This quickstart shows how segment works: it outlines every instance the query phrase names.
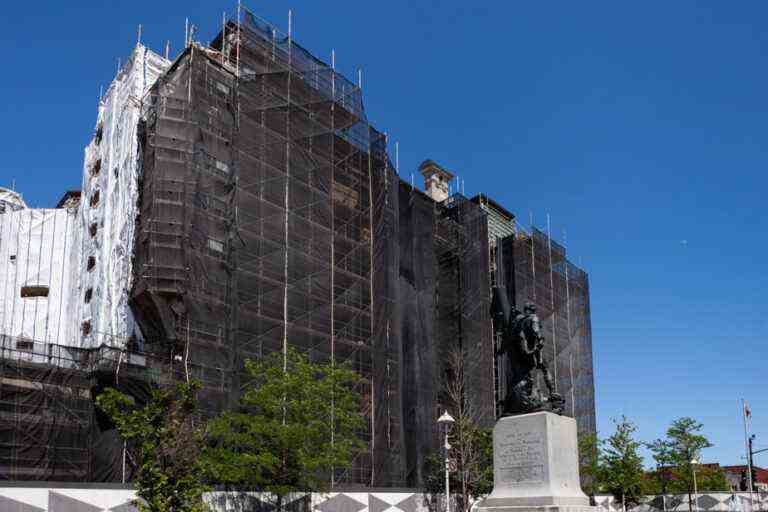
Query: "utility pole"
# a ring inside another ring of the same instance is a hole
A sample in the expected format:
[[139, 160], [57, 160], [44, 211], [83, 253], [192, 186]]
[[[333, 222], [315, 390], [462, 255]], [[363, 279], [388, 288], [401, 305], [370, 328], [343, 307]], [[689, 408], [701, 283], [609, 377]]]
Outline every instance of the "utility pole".
[[[761, 453], [768, 452], [768, 448], [765, 448], [757, 450], [753, 450], [753, 441], [755, 438], [754, 434], [750, 436], [749, 443], [749, 458], [748, 462], [752, 477], [753, 481], [753, 490], [757, 483], [757, 476], [755, 471], [753, 459], [754, 455]], [[759, 499], [759, 492], [758, 497]]]
[[748, 444], [748, 473], [751, 479], [750, 486], [750, 492], [754, 491], [754, 481], [756, 480], [754, 471], [753, 458], [754, 453], [753, 450], [753, 442], [755, 438], [755, 434], [749, 435]]
[[747, 423], [748, 417], [751, 417], [751, 412], [750, 412], [744, 399], [742, 399], [741, 402], [743, 424], [744, 428], [745, 448], [747, 450], [748, 464], [748, 490], [751, 497], [753, 490], [753, 479], [751, 469], [752, 468], [751, 461], [751, 449], [748, 447], [751, 446], [751, 441], [748, 434]]

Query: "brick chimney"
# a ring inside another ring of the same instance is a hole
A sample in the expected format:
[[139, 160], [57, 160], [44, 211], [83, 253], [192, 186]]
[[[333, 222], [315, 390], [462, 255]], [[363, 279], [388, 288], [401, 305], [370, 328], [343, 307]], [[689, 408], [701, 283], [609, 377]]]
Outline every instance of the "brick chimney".
[[449, 197], [449, 183], [456, 175], [446, 170], [431, 160], [428, 159], [420, 164], [419, 169], [424, 178], [424, 188], [426, 192], [431, 198], [437, 202], [441, 202], [445, 200]]

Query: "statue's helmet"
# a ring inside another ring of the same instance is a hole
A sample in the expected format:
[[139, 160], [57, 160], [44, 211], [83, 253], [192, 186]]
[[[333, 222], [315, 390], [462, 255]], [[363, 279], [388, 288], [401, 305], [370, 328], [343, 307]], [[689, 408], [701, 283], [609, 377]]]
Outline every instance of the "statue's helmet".
[[536, 306], [531, 302], [529, 301], [524, 304], [524, 310], [523, 308], [524, 313], [533, 314], [536, 312]]

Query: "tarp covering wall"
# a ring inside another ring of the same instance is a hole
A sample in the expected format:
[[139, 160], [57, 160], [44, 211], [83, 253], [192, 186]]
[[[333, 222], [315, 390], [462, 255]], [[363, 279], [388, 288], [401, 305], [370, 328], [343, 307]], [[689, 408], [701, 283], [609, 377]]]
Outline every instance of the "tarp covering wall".
[[64, 352], [42, 343], [20, 344], [17, 338], [2, 337], [3, 347], [0, 363], [0, 460], [0, 480], [28, 480], [81, 481], [91, 478], [90, 466], [93, 407], [90, 394], [91, 383], [88, 374], [78, 370], [79, 358], [70, 351]]
[[[566, 400], [565, 414], [576, 417], [580, 432], [595, 433], [595, 408], [588, 275], [568, 260], [565, 248], [538, 229], [532, 228], [530, 234], [517, 225], [513, 216], [500, 210], [498, 205], [486, 196], [482, 195], [472, 198], [488, 213], [491, 262], [491, 284], [506, 287], [509, 301], [520, 310], [528, 300], [534, 302], [542, 322], [545, 341], [544, 353], [558, 391]], [[506, 394], [506, 355], [502, 355], [497, 365], [497, 400]]]
[[64, 209], [28, 209], [8, 210], [0, 214], [0, 333], [17, 338], [57, 343], [76, 342], [71, 332], [72, 322], [69, 313], [69, 304], [75, 284], [73, 262], [76, 253], [72, 246], [78, 238], [77, 233], [78, 225], [75, 211]]
[[[400, 418], [386, 391], [386, 361], [373, 361], [376, 350], [396, 352], [373, 344], [386, 341], [385, 335], [374, 336], [375, 294], [373, 287], [374, 232], [380, 225], [371, 183], [387, 166], [382, 135], [367, 125], [359, 88], [270, 27], [267, 31], [254, 17], [247, 14], [239, 31], [231, 24], [214, 49], [191, 45], [152, 89], [147, 104], [142, 140], [143, 174], [135, 277], [130, 298], [149, 350], [167, 356], [169, 363], [162, 371], [187, 373], [203, 382], [202, 401], [207, 413], [217, 412], [238, 398], [244, 359], [256, 359], [291, 346], [317, 360], [348, 364], [364, 377], [356, 389], [362, 397], [365, 426], [359, 434], [368, 447], [357, 456], [351, 469], [334, 475], [334, 482], [391, 485], [388, 475], [400, 475], [385, 444], [386, 431], [374, 418], [388, 417], [396, 427]], [[230, 46], [235, 32], [242, 37], [237, 51]]]
[[446, 407], [445, 386], [451, 370], [449, 360], [460, 354], [463, 366], [465, 394], [472, 407], [475, 422], [490, 427], [495, 419], [494, 379], [494, 353], [490, 319], [490, 301], [487, 220], [480, 207], [460, 195], [453, 196], [443, 203], [436, 203], [429, 197], [401, 181], [399, 186], [398, 207], [399, 260], [398, 331], [402, 343], [403, 417], [407, 485], [418, 485], [423, 481], [426, 456], [439, 449], [439, 438], [435, 421]]
[[17, 192], [0, 187], [0, 212], [3, 212], [8, 209], [13, 210], [19, 210], [27, 207], [21, 195]]
[[43, 342], [76, 347], [123, 346], [132, 336], [139, 337], [127, 301], [131, 282], [136, 220], [138, 213], [138, 184], [141, 173], [137, 132], [142, 100], [149, 87], [170, 63], [139, 44], [119, 72], [100, 104], [94, 138], [85, 150], [82, 202], [57, 209], [27, 209], [20, 194], [0, 188], [0, 334]]
[[503, 257], [508, 287], [513, 276], [514, 299], [519, 308], [527, 301], [532, 301], [537, 307], [537, 313], [541, 320], [542, 333], [545, 338], [544, 357], [548, 362], [557, 390], [566, 400], [565, 414], [576, 418], [579, 432], [596, 433], [595, 403], [589, 289], [588, 275], [568, 260], [565, 248], [534, 227], [529, 234], [521, 230], [518, 235], [505, 240], [504, 245], [506, 251]]
[[79, 295], [71, 310], [81, 335], [77, 337], [82, 347], [94, 347], [104, 344], [121, 347], [131, 337], [140, 337], [128, 305], [128, 296], [133, 277], [132, 259], [134, 250], [136, 221], [138, 214], [138, 185], [142, 170], [139, 155], [138, 128], [145, 94], [171, 63], [142, 45], [137, 45], [127, 62], [119, 71], [100, 103], [94, 138], [85, 150], [79, 223], [83, 235], [79, 259], [76, 263], [79, 280], [76, 286]]
[[[115, 387], [133, 397], [138, 404], [146, 400], [153, 378], [146, 372], [146, 357], [103, 347], [98, 349], [82, 349], [0, 335], [0, 480], [81, 481], [121, 481], [123, 474], [122, 443], [112, 423], [94, 407], [94, 396], [107, 386]], [[124, 474], [129, 478], [135, 467], [129, 452]]]
[[[447, 353], [455, 346], [467, 355], [467, 391], [477, 403], [478, 420], [487, 425], [494, 419], [493, 346], [489, 320], [488, 237], [485, 216], [478, 206], [459, 196], [443, 206], [401, 183], [387, 160], [385, 137], [367, 124], [360, 89], [271, 27], [248, 14], [241, 29], [231, 24], [214, 42], [214, 49], [191, 45], [150, 91], [142, 134], [144, 174], [140, 194], [141, 209], [132, 302], [150, 351], [166, 354], [172, 370], [202, 380], [204, 407], [211, 413], [229, 405], [239, 394], [243, 361], [292, 346], [316, 359], [348, 363], [365, 378], [357, 390], [363, 398], [366, 427], [360, 434], [367, 444], [350, 471], [335, 475], [335, 482], [393, 486], [420, 481], [425, 447], [437, 448], [434, 421], [441, 399]], [[242, 38], [236, 52], [232, 45], [237, 34]]]
[[[126, 348], [136, 334], [127, 300], [131, 282], [139, 181], [141, 172], [137, 131], [144, 93], [170, 63], [139, 45], [120, 71], [101, 102], [94, 137], [86, 149], [82, 201], [78, 203], [76, 193], [58, 209], [28, 209], [19, 194], [0, 188], [0, 479], [108, 481], [122, 478], [122, 445], [112, 425], [95, 411], [91, 391], [115, 384], [139, 400], [156, 375], [146, 371], [146, 357], [104, 347]], [[119, 385], [117, 376], [123, 370]]]
[[[439, 274], [441, 283], [447, 285], [450, 291], [441, 300], [442, 304], [438, 304], [438, 314], [447, 309], [450, 313], [446, 322], [438, 322], [441, 327], [453, 324], [453, 332], [449, 331], [443, 335], [443, 343], [455, 341], [461, 350], [464, 367], [464, 388], [467, 396], [471, 397], [471, 407], [474, 419], [481, 426], [492, 427], [496, 419], [494, 388], [494, 342], [490, 313], [490, 272], [488, 218], [480, 207], [460, 194], [454, 194], [445, 203], [441, 218], [450, 220], [449, 224], [443, 221], [437, 232], [454, 242], [438, 258], [441, 268]], [[448, 236], [443, 228], [449, 225]], [[456, 297], [449, 300], [444, 300], [449, 297]]]
[[399, 239], [399, 294], [398, 298], [399, 320], [398, 330], [402, 345], [403, 394], [402, 398], [404, 435], [403, 439], [406, 456], [406, 479], [411, 484], [423, 481], [426, 457], [439, 446], [435, 420], [439, 408], [438, 395], [442, 389], [444, 367], [438, 360], [439, 349], [438, 345], [435, 304], [437, 288], [437, 255], [435, 249], [436, 204], [430, 198], [401, 181], [399, 185], [398, 209]]
[[[363, 377], [358, 387], [365, 426], [358, 434], [367, 443], [350, 470], [333, 474], [333, 483], [396, 487], [422, 484], [425, 455], [439, 447], [435, 421], [445, 405], [444, 387], [450, 353], [458, 350], [464, 357], [464, 386], [479, 423], [490, 426], [495, 418], [494, 345], [489, 311], [491, 264], [488, 218], [480, 206], [458, 194], [439, 204], [400, 180], [388, 159], [386, 137], [368, 124], [359, 87], [246, 10], [240, 26], [229, 22], [210, 48], [191, 43], [172, 64], [139, 44], [101, 102], [93, 141], [86, 147], [81, 204], [68, 210], [25, 210], [21, 200], [9, 193], [0, 222], [0, 328], [3, 371], [17, 375], [1, 382], [2, 426], [8, 433], [0, 478], [115, 480], [122, 477], [121, 453], [113, 427], [96, 415], [87, 388], [94, 392], [113, 381], [139, 397], [145, 383], [193, 377], [202, 382], [201, 407], [209, 416], [233, 404], [242, 390], [244, 360], [293, 347], [317, 360], [348, 364]], [[537, 289], [555, 306], [541, 313], [560, 343], [547, 349], [547, 357], [557, 361], [559, 387], [582, 401], [571, 401], [573, 415], [594, 418], [593, 388], [582, 399], [580, 387], [592, 386], [587, 275], [563, 263], [556, 246], [546, 282], [540, 266], [542, 240], [533, 235], [535, 278], [526, 271], [525, 253], [513, 236], [508, 272], [518, 299]], [[74, 418], [66, 424], [48, 419], [50, 412]], [[79, 454], [66, 471], [66, 450]], [[74, 403], [58, 400], [51, 390], [65, 394]], [[28, 430], [40, 433], [34, 442], [25, 435]], [[52, 263], [64, 268], [58, 275], [50, 270]], [[561, 288], [559, 274], [571, 272]], [[21, 298], [23, 288], [38, 296]], [[47, 278], [48, 296], [40, 295]]]
[[[400, 178], [388, 162], [381, 171], [372, 174], [373, 211], [379, 213], [374, 216], [373, 245], [373, 270], [374, 324], [372, 345], [374, 349], [373, 362], [373, 397], [385, 397], [384, 406], [375, 408], [373, 448], [374, 473], [379, 481], [391, 485], [403, 485], [406, 481], [406, 453], [404, 427], [407, 421], [403, 416], [404, 390], [403, 363], [401, 290], [399, 283], [400, 264], [399, 187]], [[373, 146], [374, 155], [386, 160], [386, 140], [380, 139]]]

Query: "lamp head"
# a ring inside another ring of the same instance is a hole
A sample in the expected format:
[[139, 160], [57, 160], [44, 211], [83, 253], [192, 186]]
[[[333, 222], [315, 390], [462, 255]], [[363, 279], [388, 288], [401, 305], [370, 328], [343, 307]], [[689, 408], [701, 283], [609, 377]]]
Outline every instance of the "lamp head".
[[442, 424], [448, 426], [452, 425], [455, 421], [453, 417], [446, 411], [440, 416], [441, 417], [437, 420], [438, 424]]

